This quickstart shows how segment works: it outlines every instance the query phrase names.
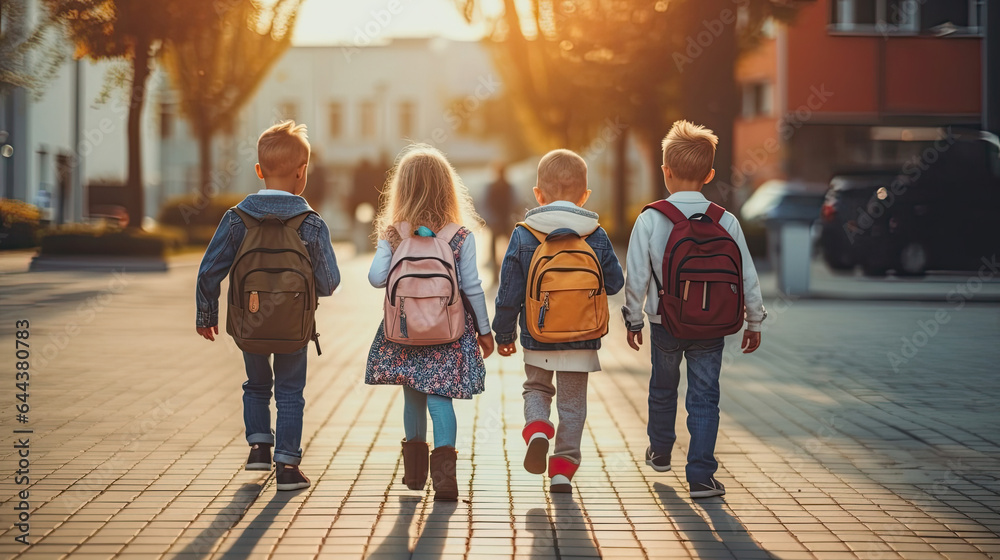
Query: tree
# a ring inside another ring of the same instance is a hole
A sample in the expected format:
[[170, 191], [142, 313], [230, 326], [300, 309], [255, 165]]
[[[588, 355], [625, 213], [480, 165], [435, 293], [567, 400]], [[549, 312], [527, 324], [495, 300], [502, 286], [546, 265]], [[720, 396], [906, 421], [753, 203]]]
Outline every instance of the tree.
[[[663, 188], [660, 173], [660, 141], [672, 121], [684, 117], [705, 124], [730, 141], [739, 105], [735, 82], [735, 68], [739, 45], [750, 45], [767, 16], [786, 17], [792, 9], [768, 0], [565, 0], [530, 0], [530, 11], [518, 12], [516, 0], [504, 0], [504, 12], [495, 21], [491, 38], [499, 68], [518, 103], [520, 114], [542, 150], [558, 144], [577, 148], [591, 141], [608, 118], [624, 121], [649, 163], [652, 195], [659, 198]], [[625, 174], [622, 160], [615, 163], [615, 224], [625, 224]], [[731, 141], [722, 143], [716, 160], [717, 184], [729, 184], [732, 155]], [[479, 4], [474, 0], [455, 0], [467, 19], [473, 18]], [[615, 158], [626, 157], [622, 144], [615, 145]], [[723, 202], [726, 191], [709, 194]]]
[[206, 31], [188, 40], [171, 42], [166, 48], [165, 61], [173, 84], [180, 92], [182, 113], [187, 117], [198, 139], [200, 158], [200, 188], [203, 196], [212, 196], [212, 140], [218, 132], [231, 129], [239, 111], [251, 97], [272, 67], [289, 47], [298, 10], [304, 0], [278, 0], [268, 4], [255, 0], [231, 0], [227, 4], [216, 6], [209, 1], [189, 15], [195, 26]]
[[59, 26], [45, 15], [39, 18], [37, 25], [30, 26], [28, 0], [0, 0], [0, 94], [4, 94], [11, 89], [20, 87], [33, 91], [37, 96], [54, 75], [67, 55], [58, 45]]
[[201, 5], [213, 5], [221, 3], [201, 0], [150, 1], [146, 0], [43, 0], [53, 18], [65, 23], [75, 48], [75, 57], [99, 60], [126, 58], [131, 62], [131, 79], [129, 95], [127, 133], [128, 153], [127, 198], [125, 205], [129, 218], [129, 227], [140, 228], [144, 212], [144, 200], [141, 149], [141, 117], [146, 95], [146, 83], [151, 71], [151, 61], [165, 41], [176, 41], [199, 34], [199, 29], [188, 21], [187, 15]]

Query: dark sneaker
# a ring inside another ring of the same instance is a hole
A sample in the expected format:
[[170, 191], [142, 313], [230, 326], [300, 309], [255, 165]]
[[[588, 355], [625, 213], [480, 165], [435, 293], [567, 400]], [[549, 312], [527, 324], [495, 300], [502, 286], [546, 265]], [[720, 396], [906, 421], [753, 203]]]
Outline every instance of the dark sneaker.
[[725, 489], [723, 484], [715, 479], [713, 478], [707, 483], [690, 483], [690, 498], [707, 498], [721, 496], [725, 494]]
[[250, 452], [246, 464], [245, 469], [249, 471], [270, 471], [272, 466], [271, 457], [271, 446], [266, 444], [252, 444]]
[[670, 459], [670, 455], [666, 455], [655, 453], [648, 447], [645, 454], [645, 463], [653, 468], [656, 472], [664, 472], [671, 471]]
[[291, 491], [306, 488], [310, 486], [310, 481], [299, 469], [297, 465], [292, 465], [277, 463], [276, 468], [277, 490], [282, 491]]

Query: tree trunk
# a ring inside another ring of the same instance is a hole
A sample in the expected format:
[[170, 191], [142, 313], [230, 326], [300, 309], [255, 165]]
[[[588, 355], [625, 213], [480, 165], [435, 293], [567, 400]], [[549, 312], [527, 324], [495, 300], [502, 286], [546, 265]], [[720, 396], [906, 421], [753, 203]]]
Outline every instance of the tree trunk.
[[144, 215], [144, 191], [142, 167], [141, 128], [141, 120], [146, 94], [146, 84], [150, 71], [150, 50], [151, 44], [148, 38], [140, 37], [136, 42], [133, 60], [133, 75], [130, 99], [127, 129], [128, 153], [128, 176], [126, 186], [128, 222], [128, 228], [141, 228]]
[[213, 188], [211, 175], [213, 163], [212, 158], [212, 134], [207, 127], [201, 127], [198, 133], [199, 151], [199, 170], [200, 192], [207, 200], [218, 194]]
[[[735, 77], [738, 48], [736, 24], [724, 24], [721, 32], [699, 57], [686, 67], [682, 77], [682, 98], [683, 118], [712, 129], [719, 138], [714, 165], [716, 177], [704, 190], [708, 198], [725, 206], [733, 200], [732, 169], [733, 163], [734, 120], [739, 116], [740, 104]], [[724, 10], [733, 8], [730, 0], [705, 0], [692, 5], [698, 8], [691, 21], [698, 22], [711, 20]]]
[[627, 170], [627, 156], [628, 134], [622, 133], [614, 141], [614, 145], [613, 196], [613, 214], [614, 224], [613, 239], [620, 241], [627, 240], [629, 229], [627, 214], [628, 193]]

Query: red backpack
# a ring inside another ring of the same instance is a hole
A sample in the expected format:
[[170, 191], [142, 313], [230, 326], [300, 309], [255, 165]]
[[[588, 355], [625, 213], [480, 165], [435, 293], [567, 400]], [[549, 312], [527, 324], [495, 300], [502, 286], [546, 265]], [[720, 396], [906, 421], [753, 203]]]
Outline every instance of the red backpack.
[[738, 332], [744, 324], [744, 301], [741, 252], [735, 240], [719, 223], [725, 211], [721, 206], [711, 202], [706, 212], [687, 217], [676, 207], [664, 199], [645, 206], [643, 210], [652, 209], [664, 214], [674, 225], [667, 242], [662, 264], [662, 285], [653, 268], [653, 276], [660, 298], [658, 309], [663, 326], [676, 338], [697, 340], [721, 337]]

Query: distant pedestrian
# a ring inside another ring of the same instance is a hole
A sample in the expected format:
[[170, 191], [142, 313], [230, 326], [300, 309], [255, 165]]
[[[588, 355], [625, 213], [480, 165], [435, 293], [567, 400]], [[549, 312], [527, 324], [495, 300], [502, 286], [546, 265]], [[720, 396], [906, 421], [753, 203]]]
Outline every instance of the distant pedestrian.
[[626, 302], [623, 308], [629, 346], [638, 351], [642, 342], [643, 310], [651, 322], [652, 372], [649, 387], [648, 446], [644, 462], [660, 473], [671, 470], [671, 451], [676, 440], [675, 425], [681, 360], [686, 357], [688, 385], [686, 403], [691, 440], [688, 450], [686, 476], [692, 499], [725, 495], [724, 485], [713, 477], [719, 466], [714, 454], [719, 424], [720, 374], [725, 336], [739, 331], [746, 322], [742, 345], [745, 354], [759, 348], [761, 323], [766, 316], [757, 275], [739, 221], [720, 206], [708, 201], [700, 190], [715, 177], [713, 164], [718, 138], [712, 131], [685, 121], [676, 121], [663, 142], [663, 175], [669, 198], [650, 204], [638, 217], [631, 234], [627, 256]]
[[496, 246], [498, 240], [507, 239], [510, 235], [515, 223], [515, 211], [516, 195], [513, 187], [506, 178], [506, 166], [500, 163], [495, 170], [495, 180], [486, 187], [486, 222], [491, 233], [490, 250], [491, 263], [495, 274], [499, 274], [500, 263]]
[[[524, 222], [514, 227], [502, 266], [493, 325], [501, 356], [515, 354], [518, 325], [523, 348], [526, 379], [523, 384], [525, 426], [521, 433], [527, 446], [523, 463], [526, 470], [534, 474], [549, 473], [551, 492], [572, 492], [572, 477], [581, 464], [581, 443], [587, 412], [587, 386], [589, 373], [602, 370], [598, 355], [602, 337], [607, 333], [609, 316], [607, 296], [619, 293], [624, 283], [623, 272], [607, 234], [599, 225], [597, 214], [583, 208], [591, 192], [588, 188], [586, 161], [570, 150], [553, 150], [540, 159], [534, 196], [540, 206], [527, 212]], [[549, 420], [553, 397], [558, 409], [558, 428]], [[549, 440], [555, 437], [555, 453], [547, 458]]]
[[[264, 180], [264, 188], [246, 197], [237, 207], [226, 212], [203, 257], [197, 280], [197, 333], [212, 342], [218, 332], [218, 301], [221, 281], [232, 269], [229, 286], [227, 332], [234, 337], [242, 351], [248, 380], [243, 383], [245, 436], [251, 448], [245, 470], [271, 470], [271, 450], [274, 446], [277, 490], [305, 489], [311, 482], [299, 469], [302, 455], [301, 442], [308, 343], [314, 341], [319, 349], [313, 314], [319, 296], [330, 296], [341, 281], [328, 226], [301, 195], [306, 187], [310, 150], [305, 126], [288, 121], [265, 130], [258, 139], [257, 176]], [[270, 413], [272, 387], [277, 408], [276, 433], [271, 428]]]
[[[484, 390], [485, 365], [483, 361], [494, 349], [485, 297], [477, 269], [475, 239], [462, 220], [477, 220], [468, 192], [442, 152], [423, 144], [408, 147], [397, 163], [387, 190], [387, 202], [376, 220], [377, 248], [368, 277], [374, 288], [387, 287], [385, 310], [387, 318], [377, 330], [367, 361], [366, 384], [402, 385], [404, 400], [403, 480], [410, 489], [423, 489], [428, 475], [427, 412], [433, 421], [434, 447], [428, 459], [436, 500], [457, 501], [456, 448], [457, 427], [452, 398], [468, 399]], [[464, 298], [463, 326], [438, 322]], [[426, 332], [453, 332], [457, 326], [457, 341], [427, 345]], [[413, 255], [401, 260], [396, 252], [410, 249], [439, 252], [437, 258]], [[421, 346], [401, 343], [409, 338], [420, 339]]]

